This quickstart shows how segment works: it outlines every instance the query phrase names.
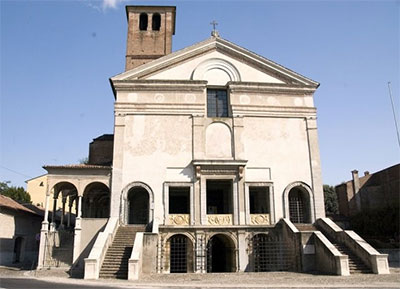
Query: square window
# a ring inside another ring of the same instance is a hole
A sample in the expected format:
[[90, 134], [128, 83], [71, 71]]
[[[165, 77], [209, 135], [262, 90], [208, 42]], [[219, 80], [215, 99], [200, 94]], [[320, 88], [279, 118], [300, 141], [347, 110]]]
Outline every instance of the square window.
[[256, 186], [254, 187], [249, 187], [250, 207], [250, 214], [265, 214], [270, 213], [269, 194], [269, 187], [260, 187]]
[[169, 214], [189, 214], [190, 212], [190, 188], [188, 187], [169, 187]]

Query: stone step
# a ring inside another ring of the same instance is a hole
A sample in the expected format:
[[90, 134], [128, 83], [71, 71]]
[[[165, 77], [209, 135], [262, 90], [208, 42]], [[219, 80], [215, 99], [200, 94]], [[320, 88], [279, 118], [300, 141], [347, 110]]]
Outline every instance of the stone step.
[[337, 249], [341, 254], [346, 255], [348, 256], [349, 268], [350, 274], [355, 274], [360, 273], [358, 274], [365, 273], [371, 273], [371, 271], [365, 263], [346, 246], [346, 245], [334, 242], [331, 242]]
[[135, 238], [137, 232], [143, 232], [146, 228], [143, 226], [123, 226], [119, 227], [115, 236], [113, 242], [107, 251], [103, 264], [100, 271], [100, 278], [127, 279], [128, 271], [128, 267], [129, 259], [131, 255]]

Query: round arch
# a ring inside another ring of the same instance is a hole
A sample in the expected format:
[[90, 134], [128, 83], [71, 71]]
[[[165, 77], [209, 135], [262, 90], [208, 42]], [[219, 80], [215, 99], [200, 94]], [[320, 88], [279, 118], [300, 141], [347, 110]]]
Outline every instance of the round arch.
[[194, 273], [194, 251], [195, 241], [194, 237], [190, 233], [184, 232], [178, 232], [176, 233], [170, 233], [165, 236], [164, 240], [165, 256], [164, 272], [173, 273]]
[[208, 237], [207, 246], [207, 273], [220, 272], [236, 272], [237, 270], [238, 259], [237, 254], [237, 244], [236, 239], [232, 238], [230, 234], [222, 233], [215, 233]]
[[[241, 77], [239, 72], [237, 68], [231, 63], [223, 59], [219, 58], [212, 58], [204, 61], [199, 64], [193, 71], [191, 75], [191, 80], [209, 80], [209, 84], [216, 85], [226, 85], [227, 82], [232, 81], [241, 81]], [[218, 72], [218, 77], [212, 73]]]
[[286, 187], [283, 194], [284, 212], [284, 217], [286, 218], [290, 218], [289, 198], [289, 194], [293, 189], [297, 189], [307, 196], [308, 204], [309, 208], [308, 210], [310, 222], [313, 223], [315, 220], [315, 216], [314, 195], [312, 190], [310, 186], [303, 182], [298, 181], [290, 184]]
[[154, 218], [154, 194], [150, 186], [149, 186], [143, 182], [142, 182], [137, 181], [129, 183], [127, 186], [126, 185], [122, 191], [121, 197], [120, 216], [120, 222], [123, 224], [128, 224], [129, 222], [129, 193], [133, 191], [136, 188], [142, 189], [142, 190], [147, 192], [148, 196], [148, 223], [152, 222]]
[[103, 182], [95, 181], [86, 185], [82, 197], [82, 206], [81, 210], [83, 218], [108, 218], [110, 213], [110, 196], [111, 198], [109, 187]]
[[76, 195], [78, 194], [78, 190], [76, 184], [73, 183], [68, 181], [60, 181], [52, 185], [50, 192], [52, 189], [53, 191], [54, 197], [56, 200], [59, 196], [60, 191], [64, 196], [71, 196]]

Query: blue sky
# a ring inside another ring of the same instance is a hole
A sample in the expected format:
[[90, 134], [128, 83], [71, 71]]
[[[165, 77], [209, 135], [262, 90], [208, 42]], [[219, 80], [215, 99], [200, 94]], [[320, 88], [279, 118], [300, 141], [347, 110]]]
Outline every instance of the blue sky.
[[94, 1], [1, 1], [1, 82], [0, 181], [10, 181], [15, 185], [25, 185], [24, 180], [46, 173], [41, 167], [46, 164], [72, 164], [87, 156], [89, 142], [100, 134], [113, 132], [113, 96], [108, 79], [124, 70], [127, 26], [124, 5], [177, 5], [176, 33], [173, 39], [173, 50], [177, 50], [208, 38], [211, 30], [210, 21], [217, 20], [220, 36], [321, 83], [314, 97], [317, 108], [323, 182], [334, 186], [350, 178], [352, 169], [374, 172], [399, 162], [400, 154], [390, 103], [387, 82], [391, 80], [396, 109], [399, 114], [399, 1], [158, 1], [122, 1], [114, 0]]

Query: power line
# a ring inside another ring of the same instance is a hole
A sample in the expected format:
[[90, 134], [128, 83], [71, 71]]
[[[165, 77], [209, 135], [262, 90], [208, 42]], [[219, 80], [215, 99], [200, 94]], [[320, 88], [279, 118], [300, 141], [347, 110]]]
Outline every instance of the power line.
[[32, 178], [32, 177], [27, 175], [11, 169], [3, 166], [1, 164], [0, 167], [14, 173], [28, 178]]
[[388, 82], [389, 93], [391, 101], [392, 108], [393, 114], [396, 129], [397, 137], [399, 146], [400, 148], [400, 138], [399, 131], [398, 127], [396, 114], [395, 111], [393, 99], [391, 89], [391, 82]]

